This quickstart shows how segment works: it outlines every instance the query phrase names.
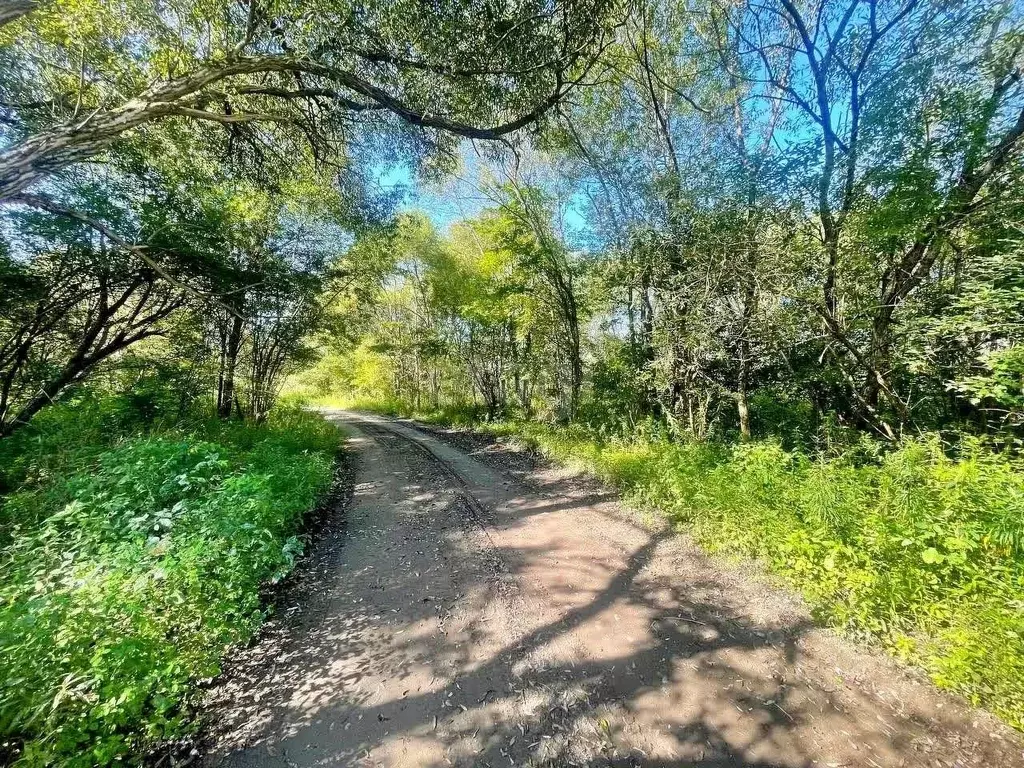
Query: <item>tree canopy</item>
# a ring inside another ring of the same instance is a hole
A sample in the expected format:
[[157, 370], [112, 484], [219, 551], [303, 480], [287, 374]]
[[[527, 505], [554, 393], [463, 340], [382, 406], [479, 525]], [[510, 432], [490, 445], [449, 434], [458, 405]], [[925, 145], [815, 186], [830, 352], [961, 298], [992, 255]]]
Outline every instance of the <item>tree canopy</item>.
[[387, 131], [401, 124], [440, 130], [427, 140], [440, 150], [450, 147], [453, 136], [495, 140], [535, 122], [567, 95], [586, 74], [604, 44], [607, 0], [498, 4], [477, 0], [436, 4], [414, 2], [168, 2], [55, 1], [13, 6], [0, 33], [4, 150], [0, 155], [0, 199], [9, 199], [50, 174], [96, 155], [129, 131], [172, 118], [223, 125], [229, 151], [308, 155], [320, 162], [345, 164], [357, 137], [369, 130]]
[[[170, 333], [181, 323], [204, 332], [209, 353], [219, 358], [216, 389], [219, 413], [265, 414], [291, 364], [302, 357], [308, 335], [330, 326], [339, 297], [364, 291], [378, 279], [349, 248], [371, 228], [386, 228], [398, 198], [377, 186], [377, 175], [396, 163], [429, 175], [447, 166], [459, 139], [504, 140], [539, 122], [585, 80], [615, 27], [617, 8], [604, 0], [560, 3], [420, 2], [100, 2], [96, 0], [5, 3], [0, 18], [0, 202], [8, 213], [5, 283], [12, 290], [5, 325], [0, 431], [10, 431], [137, 341]], [[246, 365], [248, 408], [239, 401], [234, 379]], [[56, 347], [66, 362], [54, 368], [33, 362], [38, 354], [53, 362]], [[66, 316], [81, 313], [82, 323], [67, 325]]]

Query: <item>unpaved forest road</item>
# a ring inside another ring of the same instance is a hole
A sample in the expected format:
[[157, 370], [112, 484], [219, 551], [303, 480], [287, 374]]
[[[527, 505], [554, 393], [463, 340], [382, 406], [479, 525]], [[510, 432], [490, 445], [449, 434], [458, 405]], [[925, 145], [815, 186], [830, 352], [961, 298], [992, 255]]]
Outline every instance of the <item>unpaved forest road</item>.
[[330, 412], [350, 433], [357, 477], [344, 525], [331, 525], [285, 593], [279, 615], [257, 645], [241, 654], [212, 696], [206, 715], [214, 722], [207, 766], [608, 766], [873, 766], [1024, 766], [1020, 739], [991, 719], [914, 681], [894, 664], [811, 627], [799, 603], [756, 577], [705, 558], [682, 538], [655, 524], [642, 525], [591, 484], [574, 482], [549, 469], [518, 477], [501, 471], [494, 455], [478, 451], [481, 461], [410, 425], [361, 414]]

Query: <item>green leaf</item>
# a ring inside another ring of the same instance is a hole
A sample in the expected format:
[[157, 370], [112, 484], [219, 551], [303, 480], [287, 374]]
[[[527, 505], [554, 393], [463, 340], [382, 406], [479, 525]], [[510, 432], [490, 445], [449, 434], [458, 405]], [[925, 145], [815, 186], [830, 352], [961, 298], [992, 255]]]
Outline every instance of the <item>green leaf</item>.
[[923, 551], [921, 556], [923, 561], [928, 564], [935, 564], [940, 563], [944, 560], [944, 556], [933, 547], [930, 547]]

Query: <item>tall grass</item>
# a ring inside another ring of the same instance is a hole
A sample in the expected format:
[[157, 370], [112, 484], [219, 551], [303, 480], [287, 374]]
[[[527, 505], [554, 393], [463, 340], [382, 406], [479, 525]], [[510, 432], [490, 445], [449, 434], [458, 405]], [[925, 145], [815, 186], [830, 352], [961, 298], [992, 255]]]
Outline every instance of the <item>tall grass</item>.
[[[215, 676], [226, 649], [249, 638], [263, 618], [260, 587], [286, 573], [303, 547], [296, 535], [301, 517], [328, 485], [338, 440], [336, 430], [314, 416], [297, 412], [278, 413], [265, 425], [223, 424], [198, 418], [175, 429], [152, 424], [140, 435], [137, 423], [105, 436], [94, 428], [97, 414], [83, 411], [75, 432], [75, 408], [58, 411], [2, 447], [13, 461], [6, 469], [6, 482], [15, 489], [4, 499], [3, 520], [11, 528], [0, 550], [0, 746], [0, 762], [13, 759], [24, 765], [88, 766], [137, 761], [154, 743], [186, 733], [197, 681]], [[120, 408], [99, 404], [99, 422]], [[45, 449], [53, 445], [64, 446], [54, 456]]]
[[575, 465], [620, 488], [633, 502], [661, 510], [711, 552], [757, 559], [806, 598], [818, 620], [853, 634], [877, 639], [902, 658], [926, 669], [936, 683], [990, 709], [1016, 728], [1024, 728], [1024, 474], [1012, 460], [967, 440], [952, 457], [934, 434], [907, 441], [893, 451], [874, 457], [859, 451], [826, 460], [787, 450], [770, 441], [733, 445], [672, 442], [658, 439], [598, 440], [577, 426], [559, 428], [537, 423], [477, 424], [493, 434], [515, 435], [557, 462]]

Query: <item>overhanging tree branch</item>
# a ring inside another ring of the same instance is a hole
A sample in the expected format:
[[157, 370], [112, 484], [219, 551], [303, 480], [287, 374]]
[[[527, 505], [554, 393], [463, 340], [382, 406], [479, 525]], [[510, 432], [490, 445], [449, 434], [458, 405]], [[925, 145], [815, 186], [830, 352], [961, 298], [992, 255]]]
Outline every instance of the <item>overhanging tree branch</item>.
[[[567, 82], [561, 69], [553, 73], [554, 82], [549, 94], [518, 117], [488, 126], [476, 125], [455, 117], [432, 113], [408, 102], [352, 72], [310, 60], [282, 54], [252, 57], [235, 56], [223, 62], [207, 64], [182, 77], [153, 84], [138, 96], [113, 109], [98, 109], [81, 121], [69, 121], [38, 134], [0, 153], [0, 202], [8, 200], [54, 172], [99, 153], [125, 133], [148, 123], [182, 114], [217, 122], [253, 122], [253, 117], [233, 119], [197, 108], [208, 99], [207, 89], [220, 83], [246, 77], [279, 73], [305, 74], [333, 84], [368, 101], [363, 103], [339, 94], [332, 102], [343, 110], [362, 111], [373, 109], [387, 110], [407, 123], [472, 139], [497, 140], [536, 121], [554, 107], [581, 79], [593, 62], [592, 56], [578, 78]], [[241, 84], [255, 96], [260, 89], [267, 98], [293, 99], [293, 93], [282, 94], [277, 88], [250, 84]], [[276, 116], [265, 119], [283, 120]]]
[[93, 229], [123, 249], [135, 255], [163, 279], [186, 294], [216, 305], [232, 314], [237, 314], [237, 311], [225, 304], [217, 297], [199, 290], [172, 275], [161, 263], [146, 253], [146, 246], [129, 243], [103, 223], [81, 212], [59, 205], [45, 196], [23, 193], [10, 198], [8, 202], [23, 205], [81, 222]]

